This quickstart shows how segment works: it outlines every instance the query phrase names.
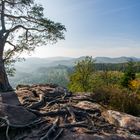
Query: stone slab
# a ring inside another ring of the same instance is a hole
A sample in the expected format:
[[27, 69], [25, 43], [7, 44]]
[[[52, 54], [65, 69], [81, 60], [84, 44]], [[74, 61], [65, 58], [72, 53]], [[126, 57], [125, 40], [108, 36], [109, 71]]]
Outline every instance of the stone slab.
[[15, 92], [1, 92], [0, 95], [0, 103], [5, 103], [6, 104], [18, 106], [21, 105]]
[[2, 103], [0, 103], [0, 117], [2, 118], [7, 116], [7, 118], [9, 121], [11, 126], [14, 125], [16, 125], [20, 127], [21, 126], [25, 126], [29, 124], [35, 120], [36, 119], [38, 119], [35, 117], [37, 116], [32, 113], [26, 110], [24, 107], [20, 106], [16, 106]]

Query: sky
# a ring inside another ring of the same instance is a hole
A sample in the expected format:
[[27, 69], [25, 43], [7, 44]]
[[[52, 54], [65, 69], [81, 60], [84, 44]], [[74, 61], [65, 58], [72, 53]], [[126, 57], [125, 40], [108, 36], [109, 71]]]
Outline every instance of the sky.
[[32, 56], [33, 57], [52, 57], [56, 56], [73, 57], [77, 57], [89, 55], [95, 57], [99, 56], [114, 57], [127, 56], [140, 57], [140, 0], [35, 0], [39, 3], [43, 5], [44, 9], [44, 15], [52, 20], [56, 22], [61, 22], [67, 28], [67, 32], [65, 34], [65, 40], [58, 41], [55, 45], [49, 45], [40, 47], [36, 49]]

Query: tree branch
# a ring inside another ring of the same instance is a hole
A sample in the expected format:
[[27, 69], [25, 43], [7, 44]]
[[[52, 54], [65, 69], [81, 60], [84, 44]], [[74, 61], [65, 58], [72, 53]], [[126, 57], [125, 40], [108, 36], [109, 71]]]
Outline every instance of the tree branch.
[[16, 50], [16, 45], [12, 44], [10, 41], [6, 41], [6, 43], [7, 43], [14, 48], [8, 52], [7, 53], [5, 56], [4, 60], [2, 61], [6, 62], [5, 61], [10, 59], [12, 55]]
[[14, 5], [21, 4], [21, 2], [14, 2], [13, 0], [13, 2], [5, 0], [5, 3], [7, 3], [14, 6]]
[[19, 19], [26, 19], [26, 21], [29, 17], [31, 19], [38, 20], [34, 18], [29, 16], [30, 17], [24, 16], [17, 16], [6, 14], [4, 15], [10, 18]]
[[23, 19], [30, 22], [37, 24], [40, 24], [41, 26], [41, 21], [40, 21], [37, 19], [31, 16], [18, 16], [6, 14], [3, 14], [7, 17], [13, 19], [17, 19], [22, 20]]
[[10, 41], [6, 41], [6, 43], [7, 43], [15, 48], [16, 48], [16, 45], [12, 44]]
[[21, 28], [27, 31], [28, 30], [29, 32], [29, 30], [41, 32], [47, 31], [47, 29], [42, 29], [32, 28], [28, 28], [22, 25], [18, 25], [14, 27], [11, 29], [6, 31], [10, 33], [11, 32], [13, 32], [18, 29]]

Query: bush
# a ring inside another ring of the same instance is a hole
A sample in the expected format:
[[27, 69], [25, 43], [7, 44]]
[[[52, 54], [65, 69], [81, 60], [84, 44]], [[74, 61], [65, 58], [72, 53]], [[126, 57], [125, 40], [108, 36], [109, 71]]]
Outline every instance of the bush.
[[130, 86], [131, 90], [132, 90], [137, 93], [139, 94], [140, 92], [140, 80], [136, 79], [137, 80], [133, 80], [130, 82]]
[[105, 105], [109, 105], [107, 106], [111, 109], [114, 109], [120, 111], [133, 115], [139, 116], [140, 114], [140, 100], [138, 96], [138, 95], [126, 89], [120, 89], [119, 87], [115, 87], [105, 86], [95, 90], [93, 95], [92, 96], [93, 99], [97, 102], [99, 102]]

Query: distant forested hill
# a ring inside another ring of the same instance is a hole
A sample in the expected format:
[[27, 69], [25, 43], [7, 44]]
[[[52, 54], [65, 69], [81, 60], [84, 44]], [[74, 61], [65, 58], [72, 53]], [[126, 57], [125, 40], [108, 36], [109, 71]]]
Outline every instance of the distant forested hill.
[[69, 80], [68, 77], [69, 73], [71, 72], [73, 68], [71, 66], [71, 68], [66, 66], [60, 65], [59, 65], [55, 67], [45, 67], [43, 66], [33, 70], [34, 71], [27, 71], [23, 72], [22, 70], [22, 72], [18, 70], [17, 71], [14, 77], [11, 77], [9, 78], [13, 87], [16, 87], [17, 84], [26, 84], [43, 83], [54, 83], [58, 84], [62, 86], [67, 86]]
[[[18, 84], [24, 84], [43, 83], [55, 83], [63, 86], [67, 86], [69, 79], [68, 80], [69, 74], [73, 71], [73, 67], [76, 61], [83, 59], [84, 57], [77, 58], [61, 57], [56, 57], [52, 58], [30, 58], [25, 61], [16, 63], [15, 68], [16, 66], [16, 73], [14, 77], [11, 77], [9, 78], [13, 87], [14, 87]], [[124, 71], [125, 71], [126, 66], [126, 62], [130, 61], [131, 60], [135, 62], [136, 62], [136, 71], [139, 72], [140, 70], [140, 59], [138, 58], [121, 57], [117, 58], [100, 57], [96, 57], [95, 60], [95, 69], [98, 70]]]

